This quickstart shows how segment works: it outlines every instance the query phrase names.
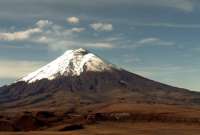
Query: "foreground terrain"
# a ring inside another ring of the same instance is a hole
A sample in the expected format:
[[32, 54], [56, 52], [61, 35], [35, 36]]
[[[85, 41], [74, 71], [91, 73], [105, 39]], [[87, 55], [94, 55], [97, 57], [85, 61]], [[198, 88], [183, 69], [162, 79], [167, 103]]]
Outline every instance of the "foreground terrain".
[[[17, 112], [17, 110], [10, 112], [1, 112], [0, 128], [4, 126], [4, 130], [6, 128], [9, 130], [6, 132], [0, 132], [0, 135], [135, 135], [161, 135], [159, 134], [168, 135], [174, 134], [179, 135], [199, 135], [200, 131], [200, 107], [186, 107], [170, 105], [152, 104], [142, 104], [120, 103], [111, 103], [109, 104], [102, 104], [98, 105], [79, 108], [67, 112], [63, 110], [46, 111], [32, 110], [32, 112]], [[7, 127], [5, 123], [2, 125], [7, 120]], [[11, 128], [15, 126], [15, 129]]]
[[160, 123], [134, 123], [136, 124], [130, 123], [120, 123], [104, 122], [106, 123], [101, 123], [93, 125], [86, 126], [86, 128], [81, 130], [75, 131], [60, 132], [52, 131], [46, 131], [26, 132], [18, 132], [20, 133], [12, 132], [0, 132], [0, 135], [162, 135], [199, 135], [200, 131], [199, 126], [195, 125], [174, 124], [169, 124], [171, 123], [166, 124]]

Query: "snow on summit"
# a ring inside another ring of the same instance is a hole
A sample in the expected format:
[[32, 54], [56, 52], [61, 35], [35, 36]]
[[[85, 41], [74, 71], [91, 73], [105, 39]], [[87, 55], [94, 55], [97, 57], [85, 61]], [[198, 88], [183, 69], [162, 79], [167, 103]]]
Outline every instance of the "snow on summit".
[[95, 55], [84, 49], [80, 48], [80, 49], [66, 51], [63, 55], [59, 57], [50, 63], [41, 68], [34, 72], [29, 74], [21, 79], [20, 81], [24, 81], [30, 83], [34, 82], [38, 80], [44, 79], [48, 79], [50, 80], [54, 79], [59, 76], [79, 76], [82, 72], [91, 71], [99, 72], [107, 70], [112, 70], [113, 66], [114, 65], [108, 64], [110, 63], [105, 62], [100, 58]]

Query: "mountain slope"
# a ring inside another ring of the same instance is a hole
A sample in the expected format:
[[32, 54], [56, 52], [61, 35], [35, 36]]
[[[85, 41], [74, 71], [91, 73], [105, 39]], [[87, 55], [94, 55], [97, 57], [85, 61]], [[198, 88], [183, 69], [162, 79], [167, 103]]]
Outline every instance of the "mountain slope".
[[58, 109], [78, 107], [98, 104], [118, 102], [135, 103], [164, 104], [189, 105], [200, 105], [200, 93], [195, 92], [170, 86], [147, 79], [122, 69], [117, 68], [93, 54], [83, 49], [66, 51], [66, 53], [49, 64], [30, 74], [24, 77], [14, 84], [0, 88], [0, 104], [2, 109], [11, 109], [16, 108], [27, 109], [31, 109], [35, 108], [40, 109]]

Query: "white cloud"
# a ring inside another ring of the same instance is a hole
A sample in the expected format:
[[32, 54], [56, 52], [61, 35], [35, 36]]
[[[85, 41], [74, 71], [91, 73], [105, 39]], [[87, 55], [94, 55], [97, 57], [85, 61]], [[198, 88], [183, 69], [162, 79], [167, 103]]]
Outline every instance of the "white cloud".
[[48, 38], [45, 36], [43, 36], [39, 38], [38, 41], [40, 43], [48, 43]]
[[120, 49], [121, 48], [133, 48], [135, 49], [145, 47], [153, 47], [157, 46], [164, 47], [173, 47], [177, 44], [175, 42], [169, 41], [164, 40], [156, 37], [149, 37], [147, 38], [143, 38], [139, 40], [133, 41], [127, 40], [127, 43], [121, 43]]
[[88, 43], [87, 45], [87, 42], [85, 46], [87, 47], [100, 48], [105, 48], [109, 49], [114, 48], [114, 45], [112, 43], [108, 43], [99, 42], [95, 43]]
[[79, 33], [84, 31], [86, 29], [84, 28], [79, 28], [75, 27], [71, 29], [73, 31], [71, 32], [75, 32]]
[[82, 42], [71, 40], [66, 41], [62, 40], [58, 41], [53, 41], [53, 42], [49, 44], [50, 48], [55, 51], [60, 50], [62, 50], [68, 48], [77, 48], [81, 47], [86, 48], [97, 48], [110, 49], [115, 47], [115, 45], [111, 43], [101, 42]]
[[145, 45], [156, 46], [172, 46], [176, 44], [173, 42], [161, 40], [161, 39], [153, 37], [149, 37], [151, 38], [145, 38], [138, 41], [137, 40], [136, 47], [147, 46]]
[[15, 41], [30, 40], [37, 41], [38, 38], [46, 33], [48, 33], [50, 29], [54, 30], [60, 28], [60, 27], [47, 20], [38, 20], [40, 21], [36, 22], [35, 26], [33, 28], [29, 28], [25, 30], [21, 31], [11, 32], [0, 32], [0, 40], [7, 41]]
[[147, 38], [143, 39], [137, 42], [140, 44], [143, 44], [154, 43], [158, 41], [160, 41], [160, 39], [156, 38]]
[[29, 38], [31, 38], [29, 37], [33, 34], [40, 33], [41, 31], [41, 29], [37, 28], [31, 28], [33, 29], [28, 29], [24, 31], [15, 32], [11, 33], [0, 33], [0, 40], [10, 41], [19, 40], [25, 40]]
[[26, 29], [26, 30], [14, 32], [1, 32], [0, 35], [0, 40], [9, 41], [14, 41], [29, 40], [36, 34], [38, 34], [38, 35], [44, 32], [44, 28], [46, 27], [55, 26], [53, 23], [47, 20], [40, 20], [36, 23], [35, 27]]
[[48, 20], [40, 20], [35, 24], [40, 28], [42, 28], [53, 25], [53, 23]]
[[111, 23], [107, 23], [98, 22], [90, 24], [91, 28], [95, 30], [96, 31], [101, 31], [99, 32], [104, 31], [112, 31], [113, 29], [113, 25]]
[[0, 60], [0, 78], [8, 78], [19, 79], [19, 78], [24, 76], [29, 73], [37, 69], [43, 65], [45, 65], [45, 62], [39, 61], [21, 61], [9, 60], [11, 61], [7, 60]]
[[72, 17], [67, 18], [67, 22], [71, 24], [76, 24], [80, 23], [80, 19], [77, 17], [72, 16]]
[[[50, 21], [46, 20], [39, 20], [31, 29], [30, 27], [26, 30], [17, 32], [9, 33], [0, 33], [0, 40], [8, 41], [12, 42], [17, 41], [23, 41], [49, 46], [47, 47], [54, 51], [72, 48], [84, 47], [89, 48], [87, 47], [96, 48], [106, 48], [104, 49], [114, 48], [114, 46], [110, 40], [110, 42], [106, 41], [102, 42], [103, 41], [94, 41], [90, 42], [84, 41], [82, 42], [81, 40], [77, 39], [79, 33], [84, 32], [86, 28], [82, 27], [77, 27], [69, 28], [67, 29], [60, 25], [55, 24]], [[102, 26], [104, 30], [110, 30], [109, 26]]]

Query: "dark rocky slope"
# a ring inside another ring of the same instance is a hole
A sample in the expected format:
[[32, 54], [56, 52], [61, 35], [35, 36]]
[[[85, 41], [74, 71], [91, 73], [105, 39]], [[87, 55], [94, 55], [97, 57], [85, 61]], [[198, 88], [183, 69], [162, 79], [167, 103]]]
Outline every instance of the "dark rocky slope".
[[51, 108], [64, 108], [82, 105], [87, 105], [91, 104], [115, 102], [140, 102], [158, 104], [165, 104], [188, 105], [200, 105], [200, 93], [187, 90], [170, 86], [150, 80], [124, 70], [115, 70], [108, 72], [109, 71], [101, 72], [85, 72], [78, 76], [60, 76], [53, 80], [49, 80], [45, 79], [34, 82], [35, 83], [18, 82], [9, 86], [5, 86], [0, 89], [0, 104], [1, 110], [11, 108]]

